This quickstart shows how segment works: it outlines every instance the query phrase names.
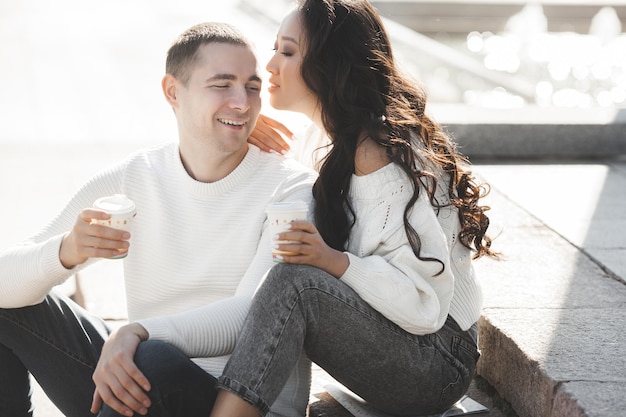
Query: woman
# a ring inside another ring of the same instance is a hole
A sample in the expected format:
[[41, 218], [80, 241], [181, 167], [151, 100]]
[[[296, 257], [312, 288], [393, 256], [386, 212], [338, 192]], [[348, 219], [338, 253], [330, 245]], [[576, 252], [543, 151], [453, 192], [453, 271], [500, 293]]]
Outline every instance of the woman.
[[382, 411], [400, 416], [443, 412], [463, 396], [471, 381], [478, 357], [477, 324], [483, 299], [470, 261], [483, 255], [496, 256], [485, 233], [489, 222], [478, 202], [485, 190], [476, 184], [455, 146], [438, 125], [425, 115], [425, 93], [398, 73], [381, 19], [367, 0], [304, 0], [282, 23], [275, 45], [276, 53], [269, 62], [271, 103], [275, 108], [305, 113], [331, 141], [314, 187], [316, 225], [303, 221], [293, 222], [289, 231], [280, 234], [278, 238], [296, 242], [277, 246], [296, 255], [283, 257], [283, 264], [275, 266], [258, 292], [235, 350], [219, 382], [221, 390], [211, 416], [258, 416], [266, 413], [302, 352], [345, 386]]

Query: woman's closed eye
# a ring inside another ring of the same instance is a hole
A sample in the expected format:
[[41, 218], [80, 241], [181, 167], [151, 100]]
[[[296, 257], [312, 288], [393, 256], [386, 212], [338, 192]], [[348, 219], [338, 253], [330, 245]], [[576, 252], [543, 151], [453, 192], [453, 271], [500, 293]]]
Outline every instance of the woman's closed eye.
[[289, 57], [289, 56], [293, 56], [293, 53], [290, 51], [286, 50], [282, 50], [282, 52], [279, 48], [275, 47], [272, 49], [274, 52], [275, 53], [279, 53], [282, 55]]

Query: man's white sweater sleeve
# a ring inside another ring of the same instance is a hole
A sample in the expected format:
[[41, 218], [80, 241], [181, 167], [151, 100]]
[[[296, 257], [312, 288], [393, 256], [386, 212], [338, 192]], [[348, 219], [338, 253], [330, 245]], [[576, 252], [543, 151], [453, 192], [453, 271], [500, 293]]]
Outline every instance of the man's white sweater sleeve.
[[[248, 312], [253, 295], [273, 265], [269, 229], [265, 223], [263, 234], [260, 237], [256, 253], [240, 282], [234, 295], [198, 308], [168, 316], [142, 319], [138, 321], [148, 332], [150, 338], [165, 341], [173, 345], [190, 357], [210, 357], [221, 356], [231, 353]], [[299, 200], [306, 201], [312, 210], [311, 185], [313, 181], [311, 173], [299, 173], [285, 181], [274, 196], [275, 201]]]
[[74, 274], [94, 262], [96, 260], [90, 260], [84, 264], [70, 270], [66, 269], [61, 263], [59, 255], [62, 240], [65, 235], [73, 226], [80, 211], [85, 208], [90, 207], [96, 198], [118, 191], [124, 164], [120, 164], [110, 169], [103, 171], [90, 179], [74, 196], [63, 210], [37, 234], [23, 242], [0, 252], [0, 308], [16, 308], [39, 304], [55, 286], [61, 284]]

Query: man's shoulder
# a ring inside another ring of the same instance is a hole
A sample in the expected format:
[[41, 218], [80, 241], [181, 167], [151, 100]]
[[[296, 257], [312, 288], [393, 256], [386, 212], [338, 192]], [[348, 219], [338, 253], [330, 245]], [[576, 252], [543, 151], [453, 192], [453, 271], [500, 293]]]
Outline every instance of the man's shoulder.
[[149, 156], [156, 156], [165, 154], [169, 155], [177, 146], [177, 143], [173, 142], [163, 142], [165, 143], [156, 144], [152, 146], [143, 147], [136, 150], [130, 154], [130, 158], [136, 157]]
[[260, 151], [259, 157], [261, 161], [260, 165], [261, 169], [274, 173], [278, 176], [286, 178], [290, 178], [294, 176], [304, 178], [310, 178], [314, 179], [318, 176], [317, 172], [308, 167], [291, 157]]
[[127, 166], [140, 165], [151, 165], [160, 160], [164, 161], [168, 159], [176, 149], [177, 145], [175, 142], [168, 142], [137, 149], [129, 154], [126, 159], [125, 162]]

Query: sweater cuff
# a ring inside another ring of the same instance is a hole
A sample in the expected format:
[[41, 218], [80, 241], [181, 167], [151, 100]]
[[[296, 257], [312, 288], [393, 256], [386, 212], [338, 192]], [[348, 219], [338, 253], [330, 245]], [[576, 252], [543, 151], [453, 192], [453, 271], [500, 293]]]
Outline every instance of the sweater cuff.
[[170, 332], [167, 325], [165, 321], [159, 318], [149, 318], [145, 319], [137, 320], [136, 322], [145, 328], [148, 333], [148, 340], [158, 340], [168, 342], [169, 340]]
[[41, 266], [40, 275], [46, 277], [50, 277], [54, 285], [57, 285], [62, 283], [70, 277], [76, 271], [73, 269], [68, 269], [63, 266], [61, 262], [59, 253], [64, 235], [59, 235], [49, 239], [41, 248], [41, 261], [40, 268]]
[[361, 283], [367, 282], [367, 275], [368, 277], [367, 269], [363, 267], [362, 263], [360, 258], [355, 255], [347, 251], [343, 252], [348, 256], [349, 261], [349, 265], [345, 272], [340, 278], [340, 279], [353, 288], [357, 288], [362, 286]]

